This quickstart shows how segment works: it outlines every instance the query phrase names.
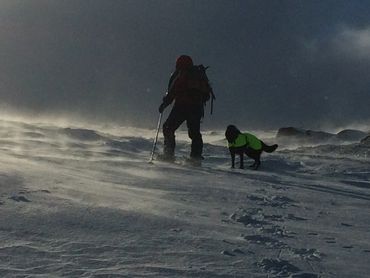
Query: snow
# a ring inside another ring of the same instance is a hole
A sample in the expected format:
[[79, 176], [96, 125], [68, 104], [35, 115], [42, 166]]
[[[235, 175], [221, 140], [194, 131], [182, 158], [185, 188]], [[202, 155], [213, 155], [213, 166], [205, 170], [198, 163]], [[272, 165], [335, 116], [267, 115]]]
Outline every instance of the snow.
[[[331, 144], [278, 149], [274, 154], [263, 154], [261, 167], [259, 171], [230, 169], [229, 155], [223, 140], [223, 131], [205, 132], [205, 160], [201, 168], [158, 162], [147, 164], [155, 130], [136, 129], [121, 127], [110, 129], [4, 120], [0, 124], [0, 277], [316, 277], [369, 277], [370, 231], [370, 187], [369, 146], [366, 141], [348, 144]], [[176, 156], [181, 157], [188, 154], [190, 145], [185, 133], [180, 132]]]

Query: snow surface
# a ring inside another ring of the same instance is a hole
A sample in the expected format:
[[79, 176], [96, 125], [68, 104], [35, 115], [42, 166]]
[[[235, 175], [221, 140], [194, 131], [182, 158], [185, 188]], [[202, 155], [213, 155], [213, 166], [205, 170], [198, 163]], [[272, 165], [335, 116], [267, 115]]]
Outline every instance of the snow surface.
[[[0, 277], [370, 277], [370, 149], [368, 144], [356, 143], [345, 145], [322, 145], [279, 150], [263, 156], [262, 165], [259, 171], [231, 169], [228, 153], [221, 132], [205, 132], [205, 160], [201, 168], [158, 162], [147, 164], [155, 131], [121, 127], [110, 131], [97, 128], [61, 127], [55, 124], [41, 124], [1, 120], [0, 128]], [[177, 155], [181, 157], [189, 153], [189, 141], [184, 133], [178, 137]]]

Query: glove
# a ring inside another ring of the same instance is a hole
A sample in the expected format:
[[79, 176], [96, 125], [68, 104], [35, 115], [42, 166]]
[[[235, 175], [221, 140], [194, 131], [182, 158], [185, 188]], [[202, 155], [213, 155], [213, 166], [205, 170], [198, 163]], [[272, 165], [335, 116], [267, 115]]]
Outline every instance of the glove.
[[158, 111], [159, 109], [159, 113], [163, 113], [163, 112], [166, 107], [165, 103], [162, 103], [159, 107]]

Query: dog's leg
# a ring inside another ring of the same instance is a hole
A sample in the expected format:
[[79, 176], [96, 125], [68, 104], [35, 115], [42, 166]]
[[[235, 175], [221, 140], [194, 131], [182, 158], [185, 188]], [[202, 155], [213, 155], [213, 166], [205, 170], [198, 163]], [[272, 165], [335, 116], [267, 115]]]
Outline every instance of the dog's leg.
[[260, 153], [256, 155], [255, 160], [255, 164], [253, 169], [256, 170], [258, 169], [261, 163], [260, 161], [261, 151]]
[[233, 148], [229, 148], [229, 150], [231, 157], [231, 168], [235, 168], [235, 152]]
[[245, 152], [247, 156], [253, 159], [254, 159], [254, 163], [251, 165], [250, 166], [252, 169], [257, 170], [261, 163], [260, 160], [261, 155], [262, 151], [263, 150], [255, 150], [250, 148], [246, 148]]
[[244, 155], [242, 151], [240, 154], [240, 169], [244, 169]]
[[258, 169], [261, 163], [260, 161], [257, 161], [255, 164], [254, 168], [252, 169], [257, 170]]

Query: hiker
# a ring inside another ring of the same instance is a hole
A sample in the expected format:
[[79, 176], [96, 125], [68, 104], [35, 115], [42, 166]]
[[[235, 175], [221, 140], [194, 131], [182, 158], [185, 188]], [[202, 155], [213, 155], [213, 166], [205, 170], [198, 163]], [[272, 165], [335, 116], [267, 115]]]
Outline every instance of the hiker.
[[185, 120], [186, 121], [189, 137], [192, 141], [191, 147], [190, 160], [197, 161], [202, 161], [203, 142], [200, 130], [200, 124], [204, 114], [204, 105], [209, 100], [213, 93], [205, 73], [206, 68], [201, 65], [195, 66], [190, 56], [182, 55], [176, 59], [176, 68], [169, 81], [167, 93], [163, 98], [163, 102], [159, 107], [159, 112], [163, 113], [164, 109], [174, 101], [173, 107], [167, 119], [163, 125], [164, 145], [163, 155], [159, 156], [159, 160], [174, 161], [175, 145], [176, 147], [175, 136], [175, 132]]
[[243, 133], [234, 125], [229, 125], [226, 130], [225, 135], [228, 142], [228, 147], [230, 152], [231, 158], [231, 167], [234, 168], [235, 166], [235, 154], [238, 154], [240, 157], [240, 168], [243, 169], [244, 167], [244, 158], [243, 160], [244, 153], [250, 158], [254, 159], [254, 163], [249, 166], [255, 170], [257, 170], [261, 164], [260, 159], [262, 152], [272, 153], [277, 149], [278, 145], [276, 144], [269, 146], [252, 134], [247, 132]]

